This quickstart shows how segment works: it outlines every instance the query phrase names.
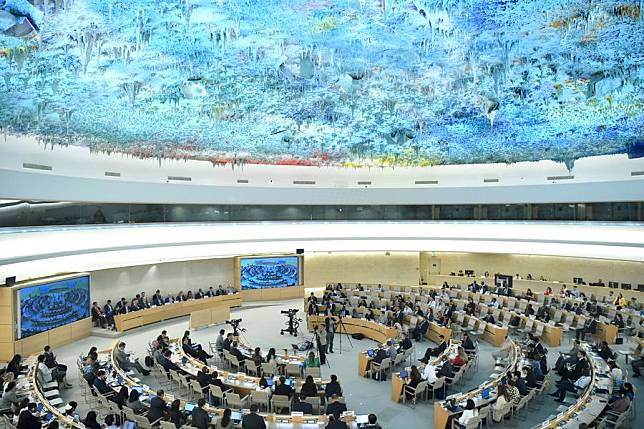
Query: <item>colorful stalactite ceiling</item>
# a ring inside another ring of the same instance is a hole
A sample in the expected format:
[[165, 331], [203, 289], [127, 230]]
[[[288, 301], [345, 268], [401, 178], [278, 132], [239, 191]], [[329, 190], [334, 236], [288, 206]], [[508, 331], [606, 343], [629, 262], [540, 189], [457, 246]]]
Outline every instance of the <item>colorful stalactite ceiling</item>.
[[338, 0], [0, 0], [0, 125], [6, 134], [37, 136], [43, 143], [87, 146], [96, 151], [128, 153], [139, 157], [206, 159], [214, 163], [249, 162], [274, 164], [356, 166], [369, 165], [418, 166], [450, 164], [527, 161], [549, 159], [571, 163], [580, 157], [620, 153], [638, 156], [644, 151], [644, 25], [642, 1], [562, 0]]

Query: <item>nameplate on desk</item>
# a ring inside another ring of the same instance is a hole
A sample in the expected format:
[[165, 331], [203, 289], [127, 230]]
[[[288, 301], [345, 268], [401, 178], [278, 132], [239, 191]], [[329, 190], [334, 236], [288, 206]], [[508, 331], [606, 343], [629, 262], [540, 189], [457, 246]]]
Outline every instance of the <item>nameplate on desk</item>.
[[300, 411], [292, 411], [291, 414], [292, 417], [303, 417], [304, 415], [304, 413]]

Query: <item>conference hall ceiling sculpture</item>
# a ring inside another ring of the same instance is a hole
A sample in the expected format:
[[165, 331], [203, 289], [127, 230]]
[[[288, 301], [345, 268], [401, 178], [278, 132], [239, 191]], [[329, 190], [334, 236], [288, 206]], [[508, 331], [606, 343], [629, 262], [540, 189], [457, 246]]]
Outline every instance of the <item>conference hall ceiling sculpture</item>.
[[410, 166], [551, 160], [570, 163], [587, 156], [623, 153], [640, 157], [644, 152], [644, 27], [642, 1], [574, 0], [171, 0], [0, 0], [0, 126], [4, 133], [36, 137], [45, 144], [86, 146], [97, 152], [118, 152], [140, 157], [208, 160], [216, 164], [250, 163], [347, 166]]

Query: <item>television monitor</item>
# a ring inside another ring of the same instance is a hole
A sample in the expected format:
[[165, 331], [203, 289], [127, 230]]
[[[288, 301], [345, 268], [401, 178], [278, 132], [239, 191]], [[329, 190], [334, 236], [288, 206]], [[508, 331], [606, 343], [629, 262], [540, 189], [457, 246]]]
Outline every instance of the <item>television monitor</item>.
[[56, 328], [86, 318], [90, 316], [90, 282], [89, 275], [62, 279], [22, 288], [17, 291], [17, 299], [19, 312], [18, 317], [18, 332], [19, 338], [24, 338]]
[[296, 256], [284, 256], [282, 257], [244, 258], [240, 258], [240, 282], [241, 290], [252, 290], [276, 288], [295, 286], [299, 285], [300, 258]]
[[502, 286], [506, 286], [510, 288], [512, 288], [513, 284], [513, 277], [510, 275], [499, 274], [495, 274], [494, 279], [494, 281], [495, 285]]

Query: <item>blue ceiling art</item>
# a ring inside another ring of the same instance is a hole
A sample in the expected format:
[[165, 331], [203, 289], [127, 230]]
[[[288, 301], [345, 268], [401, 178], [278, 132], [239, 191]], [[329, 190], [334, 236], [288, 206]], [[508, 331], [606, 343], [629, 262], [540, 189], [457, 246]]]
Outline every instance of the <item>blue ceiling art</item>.
[[642, 156], [644, 115], [644, 41], [642, 1], [562, 0], [414, 0], [32, 0], [0, 0], [0, 126], [6, 134], [37, 136], [43, 143], [86, 146], [95, 151], [125, 153], [140, 157], [211, 160], [214, 164], [241, 163], [353, 166], [403, 166], [553, 160], [571, 163], [580, 157], [621, 153]]

